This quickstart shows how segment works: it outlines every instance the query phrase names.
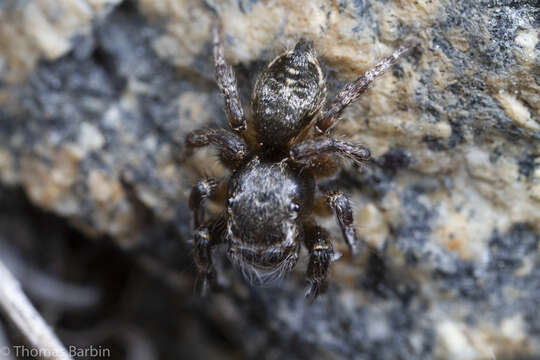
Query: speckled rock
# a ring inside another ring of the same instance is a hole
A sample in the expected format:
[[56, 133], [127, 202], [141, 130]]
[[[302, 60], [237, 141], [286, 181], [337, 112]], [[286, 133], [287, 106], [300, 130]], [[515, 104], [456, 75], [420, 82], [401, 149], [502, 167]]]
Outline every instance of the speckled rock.
[[[148, 217], [173, 226], [180, 243], [187, 244], [191, 232], [186, 200], [191, 186], [202, 175], [226, 175], [211, 150], [200, 151], [191, 159], [180, 159], [185, 133], [202, 126], [227, 126], [221, 100], [214, 83], [210, 47], [210, 28], [216, 11], [223, 24], [226, 57], [235, 66], [246, 108], [256, 73], [265, 63], [302, 37], [313, 40], [327, 74], [330, 101], [339, 88], [409, 39], [419, 45], [345, 112], [335, 134], [369, 146], [374, 159], [361, 170], [346, 163], [340, 174], [320, 184], [325, 188], [339, 188], [349, 193], [354, 201], [358, 233], [376, 250], [352, 260], [344, 257], [333, 264], [330, 293], [310, 307], [302, 299], [304, 263], [279, 288], [251, 290], [224, 262], [224, 291], [211, 299], [211, 306], [197, 308], [217, 327], [233, 329], [247, 357], [394, 359], [507, 359], [540, 357], [540, 126], [540, 13], [537, 1], [458, 1], [282, 0], [269, 2], [252, 0], [205, 1], [187, 0], [85, 1], [9, 1], [0, 6], [0, 176], [2, 183], [23, 188], [33, 203], [68, 219], [88, 235], [106, 235], [129, 250], [153, 243], [147, 227]], [[339, 230], [330, 218], [322, 220], [338, 241]]]

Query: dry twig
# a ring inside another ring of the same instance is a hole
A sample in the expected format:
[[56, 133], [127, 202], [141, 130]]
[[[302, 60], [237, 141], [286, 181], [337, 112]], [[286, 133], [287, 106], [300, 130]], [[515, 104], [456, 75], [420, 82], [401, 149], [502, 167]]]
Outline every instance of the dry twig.
[[0, 260], [0, 308], [5, 314], [25, 336], [32, 347], [38, 351], [41, 358], [48, 359], [71, 359], [67, 351], [53, 332], [36, 310], [23, 292], [18, 282]]
[[36, 268], [22, 260], [14, 250], [7, 243], [6, 239], [0, 238], [0, 259], [11, 272], [19, 281], [31, 299], [39, 303], [45, 303], [48, 307], [52, 306], [64, 310], [77, 310], [81, 311], [98, 305], [101, 300], [102, 295], [97, 287], [91, 286], [86, 286], [62, 281]]

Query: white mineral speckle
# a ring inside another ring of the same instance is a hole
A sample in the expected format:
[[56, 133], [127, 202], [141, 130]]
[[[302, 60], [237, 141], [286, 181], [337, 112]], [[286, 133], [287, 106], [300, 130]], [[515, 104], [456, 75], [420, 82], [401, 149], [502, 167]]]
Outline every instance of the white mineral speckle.
[[444, 350], [445, 350], [443, 358], [452, 359], [471, 360], [475, 360], [479, 358], [479, 354], [469, 340], [466, 331], [466, 325], [449, 320], [445, 320], [437, 325], [437, 341]]
[[538, 29], [528, 29], [520, 31], [514, 42], [519, 46], [516, 50], [516, 54], [522, 58], [524, 62], [529, 63], [533, 63], [538, 55], [538, 50], [535, 50], [539, 40], [540, 33]]
[[500, 92], [495, 96], [507, 114], [518, 126], [531, 130], [536, 131], [540, 131], [540, 124], [536, 120], [532, 118], [529, 109], [518, 99], [513, 95], [506, 92]]
[[80, 128], [79, 137], [79, 144], [85, 152], [98, 150], [104, 145], [105, 141], [104, 137], [98, 129], [93, 125], [89, 123], [83, 123]]

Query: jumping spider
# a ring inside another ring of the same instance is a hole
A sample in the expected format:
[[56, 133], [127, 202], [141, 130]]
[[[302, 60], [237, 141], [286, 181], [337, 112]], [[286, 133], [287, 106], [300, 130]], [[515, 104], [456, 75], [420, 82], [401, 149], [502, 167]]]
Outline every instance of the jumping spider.
[[[233, 171], [227, 183], [226, 209], [214, 219], [204, 222], [204, 201], [217, 195], [218, 182], [210, 178], [201, 180], [193, 187], [189, 200], [194, 222], [194, 255], [199, 274], [197, 282], [200, 291], [204, 292], [215, 278], [211, 248], [222, 243], [228, 244], [228, 257], [250, 280], [262, 282], [279, 277], [293, 269], [298, 259], [301, 242], [307, 247], [310, 256], [307, 271], [308, 286], [306, 296], [313, 300], [325, 289], [328, 267], [333, 258], [333, 249], [328, 232], [316, 223], [312, 214], [316, 200], [316, 178], [329, 175], [336, 167], [336, 158], [344, 157], [360, 163], [370, 159], [370, 151], [362, 146], [329, 137], [328, 133], [335, 125], [344, 109], [359, 98], [373, 81], [391, 67], [410, 47], [405, 45], [361, 76], [344, 87], [328, 110], [323, 111], [326, 95], [325, 77], [310, 42], [301, 39], [293, 49], [276, 57], [259, 76], [252, 94], [253, 120], [256, 142], [247, 135], [247, 123], [238, 93], [235, 75], [225, 59], [218, 28], [213, 28], [213, 51], [217, 83], [225, 100], [225, 110], [233, 132], [223, 129], [205, 129], [195, 131], [187, 135], [185, 143], [187, 150], [212, 144], [217, 147], [221, 161]], [[359, 246], [350, 201], [344, 193], [332, 191], [323, 195], [327, 205], [335, 214], [343, 236], [352, 254], [356, 254]]]

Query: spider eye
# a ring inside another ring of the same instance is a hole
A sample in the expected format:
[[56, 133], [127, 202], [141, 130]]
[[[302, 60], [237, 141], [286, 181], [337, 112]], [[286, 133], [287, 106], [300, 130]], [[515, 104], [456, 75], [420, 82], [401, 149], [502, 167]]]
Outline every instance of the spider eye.
[[292, 212], [296, 212], [295, 213], [300, 211], [300, 205], [297, 203], [294, 202], [290, 204], [289, 207]]

